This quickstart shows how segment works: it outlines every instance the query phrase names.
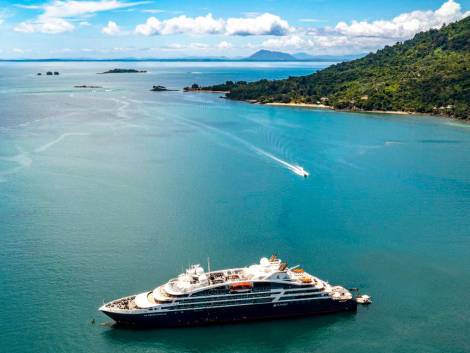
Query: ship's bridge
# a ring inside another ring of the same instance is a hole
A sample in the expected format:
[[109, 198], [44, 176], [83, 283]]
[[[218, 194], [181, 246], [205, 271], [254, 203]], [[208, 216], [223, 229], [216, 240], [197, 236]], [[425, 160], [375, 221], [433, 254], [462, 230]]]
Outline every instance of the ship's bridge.
[[166, 283], [165, 285], [154, 290], [154, 296], [157, 301], [167, 301], [176, 296], [186, 295], [203, 289], [209, 287], [214, 287], [241, 282], [266, 281], [277, 281], [302, 284], [315, 284], [316, 278], [305, 272], [297, 266], [289, 269], [287, 263], [283, 263], [275, 255], [270, 258], [261, 258], [260, 262], [249, 267], [221, 270], [206, 273], [200, 264], [191, 266], [183, 273]]
[[205, 287], [210, 285], [209, 279], [203, 268], [198, 263], [197, 265], [193, 265], [175, 279], [170, 280], [167, 284], [164, 285], [164, 289], [167, 294], [176, 296], [184, 294], [191, 292], [196, 289]]

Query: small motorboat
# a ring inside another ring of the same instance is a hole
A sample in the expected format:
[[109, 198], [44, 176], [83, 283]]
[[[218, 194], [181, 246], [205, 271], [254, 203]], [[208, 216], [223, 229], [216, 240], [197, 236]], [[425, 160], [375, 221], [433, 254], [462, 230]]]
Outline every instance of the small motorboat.
[[372, 303], [371, 297], [368, 295], [360, 295], [356, 297], [356, 302], [359, 304], [367, 305]]
[[310, 175], [309, 174], [304, 168], [300, 166], [296, 166], [295, 169], [296, 174], [297, 174], [304, 177], [305, 178], [306, 178]]

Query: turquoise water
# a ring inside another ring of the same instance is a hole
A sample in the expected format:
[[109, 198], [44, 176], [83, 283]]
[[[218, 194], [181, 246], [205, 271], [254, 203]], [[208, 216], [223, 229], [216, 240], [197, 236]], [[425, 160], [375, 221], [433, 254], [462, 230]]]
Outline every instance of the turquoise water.
[[[279, 78], [310, 73], [322, 65], [187, 63], [138, 63], [136, 67], [149, 70], [148, 74], [95, 75], [118, 65], [108, 63], [26, 64], [0, 64], [0, 301], [2, 305], [0, 325], [0, 351], [9, 352], [470, 352], [470, 126], [436, 118], [350, 113], [262, 106], [224, 100], [216, 94], [147, 91], [154, 84], [178, 89], [194, 82], [210, 84], [227, 80]], [[190, 263], [204, 263], [210, 255], [213, 268], [250, 264], [273, 252], [331, 282], [358, 288], [374, 297], [374, 304], [353, 314], [199, 328], [138, 331], [115, 329], [99, 325], [109, 320], [96, 311], [103, 301], [152, 288], [177, 274]], [[279, 160], [305, 168], [311, 174], [307, 180], [297, 175]], [[36, 72], [51, 69], [63, 73], [58, 77], [35, 77]], [[102, 85], [104, 89], [80, 90], [72, 87], [79, 84]]]

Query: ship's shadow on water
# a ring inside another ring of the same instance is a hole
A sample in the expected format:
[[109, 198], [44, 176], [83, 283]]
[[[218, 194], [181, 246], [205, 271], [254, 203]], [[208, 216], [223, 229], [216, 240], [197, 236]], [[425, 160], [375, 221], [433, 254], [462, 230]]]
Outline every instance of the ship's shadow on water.
[[139, 347], [150, 347], [166, 352], [221, 352], [232, 351], [235, 347], [235, 351], [279, 352], [296, 351], [315, 351], [314, 347], [310, 346], [315, 337], [324, 338], [338, 331], [342, 331], [345, 326], [350, 328], [356, 319], [356, 315], [352, 313], [339, 313], [333, 315], [243, 322], [238, 323], [191, 327], [186, 328], [140, 329], [117, 325], [112, 325], [101, 334], [113, 345]]

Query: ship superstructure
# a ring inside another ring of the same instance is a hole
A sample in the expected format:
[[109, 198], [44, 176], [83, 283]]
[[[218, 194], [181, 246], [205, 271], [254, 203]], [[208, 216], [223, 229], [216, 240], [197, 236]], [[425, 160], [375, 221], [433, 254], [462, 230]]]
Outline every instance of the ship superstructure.
[[205, 272], [201, 265], [192, 265], [183, 273], [153, 290], [115, 300], [105, 304], [99, 309], [118, 323], [151, 326], [181, 326], [245, 320], [319, 314], [343, 311], [355, 311], [358, 305], [348, 290], [340, 286], [333, 286], [297, 266], [291, 268], [275, 256], [261, 259], [259, 263], [246, 267]]

